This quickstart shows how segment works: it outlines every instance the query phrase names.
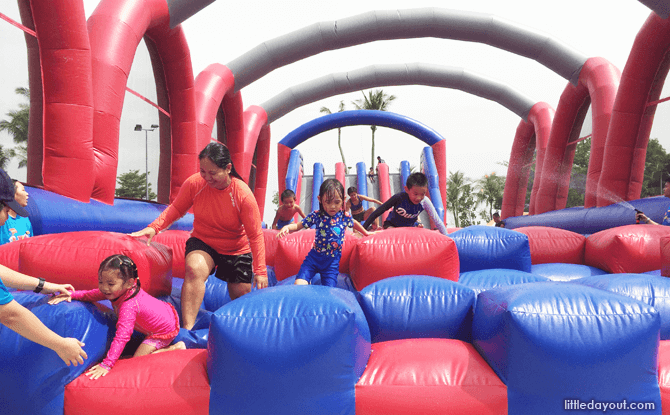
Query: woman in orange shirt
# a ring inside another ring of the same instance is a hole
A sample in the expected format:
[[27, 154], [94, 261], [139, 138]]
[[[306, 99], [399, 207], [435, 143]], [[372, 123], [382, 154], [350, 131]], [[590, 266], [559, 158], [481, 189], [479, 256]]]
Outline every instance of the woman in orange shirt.
[[185, 274], [181, 300], [182, 320], [183, 327], [190, 330], [193, 326], [205, 292], [205, 281], [216, 266], [216, 277], [226, 282], [231, 299], [235, 299], [251, 291], [252, 276], [258, 288], [264, 288], [268, 285], [265, 257], [264, 243], [259, 209], [253, 193], [235, 170], [228, 150], [222, 143], [212, 142], [205, 147], [199, 155], [200, 172], [187, 178], [174, 201], [146, 228], [130, 235], [134, 237], [148, 237], [148, 245], [157, 233], [167, 228], [176, 220], [183, 216], [193, 207], [194, 221], [191, 236], [186, 243]]

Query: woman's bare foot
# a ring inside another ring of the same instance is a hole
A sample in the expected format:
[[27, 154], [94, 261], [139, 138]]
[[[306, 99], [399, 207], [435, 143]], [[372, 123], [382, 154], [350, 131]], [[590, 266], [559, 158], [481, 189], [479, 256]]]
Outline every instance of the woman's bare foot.
[[153, 353], [157, 353], [169, 351], [178, 350], [185, 350], [186, 348], [184, 341], [180, 341], [176, 343], [165, 348], [159, 349], [154, 351]]

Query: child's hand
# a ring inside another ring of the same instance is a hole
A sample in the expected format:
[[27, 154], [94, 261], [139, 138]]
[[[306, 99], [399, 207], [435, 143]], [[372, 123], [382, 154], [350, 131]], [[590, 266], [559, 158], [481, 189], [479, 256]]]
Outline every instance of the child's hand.
[[53, 305], [60, 303], [64, 301], [71, 302], [72, 298], [71, 299], [71, 294], [68, 292], [57, 295], [55, 296], [54, 296], [48, 300], [48, 304]]
[[97, 364], [90, 369], [85, 374], [87, 377], [88, 375], [91, 380], [96, 380], [102, 376], [106, 376], [107, 373], [109, 373], [109, 370]]
[[285, 236], [289, 233], [288, 225], [287, 225], [283, 227], [277, 235], [277, 238], [281, 238]]

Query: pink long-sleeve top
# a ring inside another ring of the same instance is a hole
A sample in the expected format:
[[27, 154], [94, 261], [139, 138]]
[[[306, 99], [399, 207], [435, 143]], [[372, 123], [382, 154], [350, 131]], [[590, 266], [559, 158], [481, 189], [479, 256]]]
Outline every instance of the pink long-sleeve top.
[[[131, 289], [112, 303], [114, 311], [118, 317], [116, 334], [107, 355], [101, 365], [107, 369], [111, 369], [119, 358], [126, 344], [129, 340], [134, 329], [150, 337], [155, 336], [167, 336], [179, 329], [179, 324], [173, 307], [169, 304], [153, 297], [140, 288], [137, 296], [127, 300], [135, 290]], [[89, 302], [96, 302], [106, 299], [103, 293], [98, 289], [83, 291], [75, 291], [72, 295], [72, 299]]]

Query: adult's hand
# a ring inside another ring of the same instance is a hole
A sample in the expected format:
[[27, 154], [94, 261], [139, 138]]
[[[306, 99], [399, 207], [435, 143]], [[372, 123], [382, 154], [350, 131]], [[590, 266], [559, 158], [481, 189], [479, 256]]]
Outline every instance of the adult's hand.
[[146, 237], [148, 237], [147, 244], [148, 245], [150, 245], [151, 241], [156, 234], [156, 232], [153, 228], [149, 227], [147, 227], [139, 231], [129, 234], [129, 236], [137, 238]]
[[62, 343], [55, 348], [54, 349], [62, 360], [69, 366], [72, 364], [76, 366], [84, 363], [84, 359], [87, 359], [87, 354], [82, 348], [85, 344], [77, 339], [73, 338], [63, 338]]
[[70, 294], [75, 291], [74, 287], [70, 284], [56, 284], [47, 282], [44, 286], [42, 292], [45, 294], [59, 293], [62, 294]]
[[258, 289], [261, 289], [269, 287], [268, 286], [268, 280], [267, 276], [263, 277], [258, 276], [254, 276], [254, 283]]

